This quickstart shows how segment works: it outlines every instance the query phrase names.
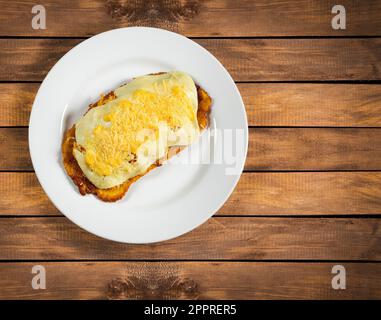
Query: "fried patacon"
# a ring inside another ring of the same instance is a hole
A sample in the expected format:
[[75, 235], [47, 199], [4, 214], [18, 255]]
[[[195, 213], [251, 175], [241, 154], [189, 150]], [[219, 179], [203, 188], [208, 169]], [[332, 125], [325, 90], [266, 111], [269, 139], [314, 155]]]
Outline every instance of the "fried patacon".
[[[75, 131], [75, 124], [64, 134], [62, 145], [62, 155], [64, 168], [75, 184], [82, 195], [93, 194], [105, 202], [114, 202], [122, 198], [128, 190], [131, 184], [132, 184], [151, 170], [161, 165], [162, 158], [160, 159], [150, 166], [145, 173], [134, 177], [117, 186], [111, 188], [105, 189], [98, 188], [87, 178], [78, 164], [73, 154], [74, 148], [80, 147], [76, 144]], [[197, 120], [200, 130], [205, 129], [209, 123], [209, 116], [212, 104], [212, 100], [206, 91], [196, 85], [197, 91], [198, 103]], [[113, 90], [106, 95], [103, 96], [96, 102], [90, 105], [87, 111], [93, 108], [99, 107], [100, 108], [106, 103], [117, 98]], [[169, 148], [165, 159], [168, 159], [175, 155], [185, 148], [184, 146], [173, 146]]]

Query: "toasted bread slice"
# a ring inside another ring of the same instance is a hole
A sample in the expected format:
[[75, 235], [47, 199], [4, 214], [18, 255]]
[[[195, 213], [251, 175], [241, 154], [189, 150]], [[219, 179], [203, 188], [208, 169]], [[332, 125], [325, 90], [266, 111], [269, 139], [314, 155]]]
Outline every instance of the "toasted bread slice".
[[[73, 127], [66, 131], [62, 145], [62, 153], [64, 168], [75, 184], [82, 195], [93, 194], [103, 201], [108, 202], [114, 202], [122, 198], [128, 190], [131, 184], [156, 167], [161, 165], [160, 160], [150, 166], [144, 174], [136, 176], [115, 187], [104, 189], [97, 188], [96, 186], [89, 181], [80, 168], [73, 154], [73, 150], [76, 145], [75, 134], [75, 124]], [[197, 85], [198, 105], [197, 118], [200, 130], [205, 129], [209, 123], [209, 116], [212, 104], [212, 100], [205, 90], [198, 86]], [[116, 96], [113, 90], [106, 95], [102, 97], [96, 102], [90, 105], [88, 110], [95, 107], [100, 107], [106, 103], [115, 99]], [[175, 146], [169, 148], [166, 159], [168, 159], [175, 155], [186, 147]]]

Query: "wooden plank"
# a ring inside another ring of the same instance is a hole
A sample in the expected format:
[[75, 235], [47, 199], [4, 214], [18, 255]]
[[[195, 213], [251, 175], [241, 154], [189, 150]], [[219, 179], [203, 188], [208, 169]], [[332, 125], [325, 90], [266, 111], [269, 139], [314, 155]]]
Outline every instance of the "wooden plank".
[[111, 260], [115, 259], [150, 260], [201, 260], [205, 259], [264, 260], [370, 260], [377, 261], [381, 259], [381, 219], [367, 218], [362, 219], [344, 218], [261, 218], [223, 217], [213, 218], [191, 232], [172, 240], [144, 246], [123, 244], [102, 239], [87, 232], [62, 217], [49, 217], [47, 218], [26, 218], [0, 219], [0, 260], [49, 260], [96, 259]]
[[[249, 126], [311, 126], [322, 127], [326, 126], [337, 127], [381, 127], [381, 85], [354, 84], [327, 84], [279, 83], [239, 83], [238, 87], [245, 102]], [[0, 83], [0, 102], [4, 107], [0, 111], [0, 126], [27, 126], [29, 122], [29, 116], [31, 108], [39, 83]]]
[[25, 128], [0, 128], [0, 148], [2, 148], [0, 155], [0, 170], [30, 170], [33, 168], [30, 157], [29, 153], [28, 138], [28, 130]]
[[19, 80], [31, 81], [42, 80], [54, 64], [68, 51], [74, 46], [82, 41], [81, 40], [51, 39], [0, 39], [0, 46], [2, 49], [0, 52], [0, 61], [2, 61], [0, 68], [0, 81]]
[[[236, 81], [307, 81], [354, 80], [381, 80], [381, 38], [352, 39], [340, 38], [338, 39], [200, 39], [196, 41], [214, 54], [226, 67]], [[59, 58], [82, 40], [64, 39], [0, 39], [0, 45], [2, 49], [0, 53], [0, 81], [41, 81], [50, 69]]]
[[378, 14], [381, 10], [381, 4], [377, 1], [365, 1], [343, 0], [339, 3], [345, 6], [347, 14], [347, 28], [343, 30], [333, 30], [331, 23], [332, 16], [331, 11], [334, 4], [326, 1], [293, 0], [284, 0], [271, 3], [265, 0], [222, 0], [156, 1], [152, 0], [148, 1], [95, 0], [75, 0], [63, 1], [45, 0], [38, 2], [45, 6], [47, 14], [47, 28], [43, 30], [32, 30], [31, 25], [31, 8], [37, 3], [31, 0], [15, 1], [9, 2], [1, 0], [3, 9], [0, 15], [0, 36], [87, 36], [114, 28], [139, 25], [159, 27], [179, 32], [189, 36], [310, 36], [321, 35], [325, 36], [344, 35], [381, 35], [381, 20]]
[[5, 173], [0, 173], [0, 211], [4, 215], [18, 215], [55, 214], [59, 213], [59, 212], [50, 201], [40, 185], [35, 174], [33, 173]]
[[[234, 192], [217, 214], [222, 215], [341, 215], [349, 214], [362, 215], [381, 214], [381, 173], [377, 172], [310, 172], [290, 173], [244, 173]], [[40, 186], [34, 173], [0, 173], [0, 215], [45, 215], [58, 214], [58, 211], [49, 200]]]
[[381, 85], [343, 84], [314, 84], [292, 83], [244, 83], [237, 84], [245, 103], [249, 125], [254, 126], [312, 126], [321, 127], [325, 126], [334, 127], [379, 127], [381, 123]]
[[0, 126], [27, 126], [29, 123], [29, 118], [33, 102], [38, 89], [40, 85], [39, 83], [0, 83], [0, 103], [2, 107], [0, 110]]
[[235, 190], [225, 205], [220, 209], [219, 214], [266, 215], [325, 215], [334, 214], [338, 215], [345, 214], [381, 214], [381, 173], [377, 172], [300, 172], [294, 173], [282, 172], [280, 173], [244, 173]]
[[255, 128], [250, 130], [248, 154], [245, 167], [248, 170], [293, 170], [297, 171], [302, 170], [381, 170], [381, 130], [377, 129], [329, 128]]
[[41, 263], [0, 263], [0, 299], [164, 299], [326, 299], [381, 299], [381, 263], [340, 263], [346, 269], [347, 285], [346, 290], [334, 290], [331, 285], [332, 277], [332, 267], [339, 263], [299, 263], [225, 262], [43, 262], [46, 271], [47, 281], [45, 290], [35, 290], [31, 289], [32, 267]]
[[[347, 128], [251, 128], [249, 136], [249, 149], [245, 166], [245, 170], [292, 170], [296, 171], [303, 170], [381, 170], [381, 131], [377, 128], [363, 128], [359, 129]], [[33, 170], [29, 154], [27, 128], [0, 128], [0, 150], [2, 150], [0, 158], [0, 170]]]

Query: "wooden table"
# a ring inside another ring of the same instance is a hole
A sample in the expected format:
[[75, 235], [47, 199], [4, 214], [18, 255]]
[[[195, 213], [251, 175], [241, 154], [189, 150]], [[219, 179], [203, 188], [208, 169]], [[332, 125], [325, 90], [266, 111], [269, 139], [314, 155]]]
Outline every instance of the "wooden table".
[[[31, 26], [33, 0], [1, 1], [0, 22], [0, 260], [0, 298], [66, 298], [94, 299], [115, 298], [268, 299], [381, 299], [381, 1], [321, 1], [299, 0], [292, 1], [240, 0], [138, 1], [104, 0], [36, 1], [45, 6], [47, 14], [47, 30], [33, 30]], [[249, 151], [244, 173], [232, 196], [213, 218], [192, 232], [171, 241], [150, 245], [126, 245], [101, 239], [82, 230], [60, 214], [43, 192], [33, 171], [28, 149], [28, 124], [30, 109], [37, 89], [48, 71], [65, 52], [91, 35], [110, 29], [132, 25], [158, 26], [185, 34], [209, 50], [224, 64], [236, 81], [244, 99], [250, 126]], [[347, 14], [347, 30], [333, 30], [331, 8], [337, 2], [345, 6]], [[33, 265], [44, 265], [47, 273], [47, 290], [33, 290], [31, 286]], [[334, 290], [331, 285], [333, 265], [343, 265], [346, 270], [346, 290]]]

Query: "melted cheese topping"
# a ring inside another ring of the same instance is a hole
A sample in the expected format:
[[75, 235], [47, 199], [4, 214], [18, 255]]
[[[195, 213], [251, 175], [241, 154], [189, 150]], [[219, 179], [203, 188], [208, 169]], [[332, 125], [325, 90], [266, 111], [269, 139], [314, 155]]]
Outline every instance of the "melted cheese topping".
[[116, 99], [98, 107], [92, 109], [76, 123], [76, 138], [77, 146], [74, 150], [74, 155], [85, 176], [98, 188], [110, 188], [146, 171], [148, 167], [159, 159], [165, 157], [170, 146], [179, 145], [183, 146], [191, 143], [200, 135], [197, 120], [197, 91], [191, 76], [181, 72], [171, 72], [165, 74], [140, 77], [125, 85], [115, 90]]

